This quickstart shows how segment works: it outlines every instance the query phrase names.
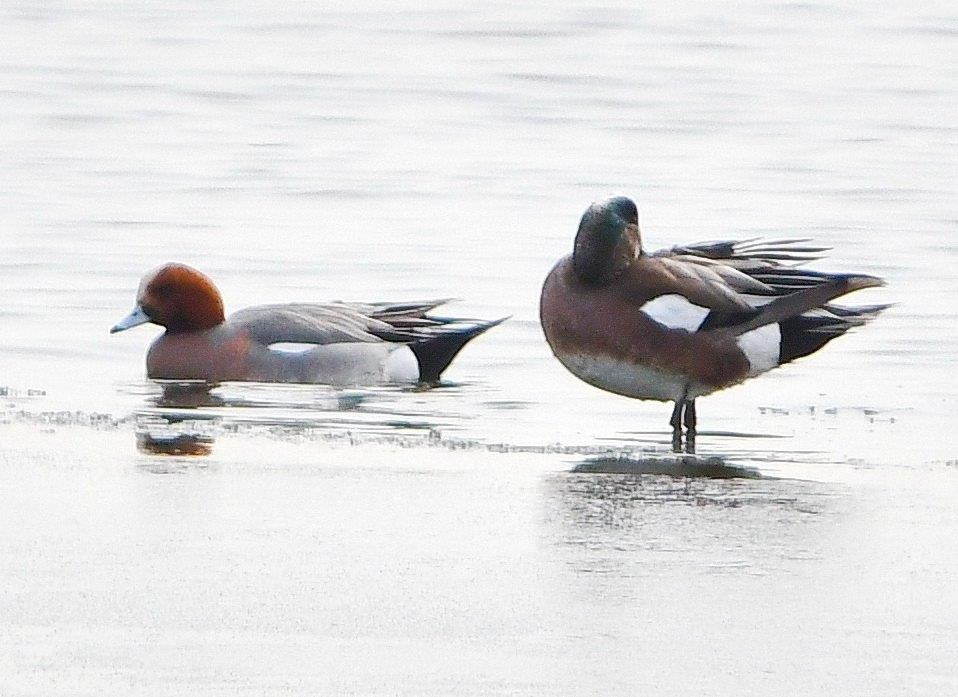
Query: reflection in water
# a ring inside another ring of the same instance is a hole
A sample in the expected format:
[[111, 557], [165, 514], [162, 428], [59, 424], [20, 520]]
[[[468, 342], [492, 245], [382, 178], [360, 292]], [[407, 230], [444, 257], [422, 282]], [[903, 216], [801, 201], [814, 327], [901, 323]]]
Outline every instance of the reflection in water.
[[757, 479], [763, 476], [757, 469], [727, 463], [723, 458], [716, 456], [700, 457], [690, 454], [671, 457], [657, 457], [635, 458], [623, 456], [611, 456], [590, 458], [575, 466], [572, 471], [576, 473], [639, 475], [658, 475], [685, 478], [744, 478]]
[[[797, 497], [759, 485], [757, 472], [753, 478], [715, 473], [680, 478], [673, 472], [662, 473], [663, 467], [648, 467], [649, 472], [641, 473], [641, 463], [635, 469], [607, 467], [593, 461], [587, 469], [577, 468], [567, 475], [555, 479], [559, 518], [580, 530], [593, 528], [599, 539], [604, 538], [608, 528], [626, 530], [649, 524], [656, 528], [668, 528], [666, 521], [677, 522], [689, 517], [688, 510], [703, 507], [729, 509], [759, 506], [795, 506]], [[708, 469], [728, 466], [711, 464], [700, 466]]]
[[220, 419], [207, 414], [161, 409], [139, 412], [135, 416], [135, 434], [136, 446], [139, 451], [146, 454], [184, 456], [206, 456], [211, 454], [215, 437], [212, 429]]
[[140, 460], [136, 465], [137, 470], [144, 473], [155, 475], [188, 474], [198, 472], [214, 472], [219, 471], [213, 460], [203, 458], [181, 457], [171, 457], [157, 458], [151, 457]]
[[345, 390], [322, 385], [284, 385], [249, 383], [232, 383], [223, 385], [204, 381], [172, 381], [158, 380], [150, 381], [161, 388], [161, 394], [149, 396], [148, 401], [160, 408], [240, 407], [249, 408], [282, 406], [291, 409], [326, 410], [348, 410], [358, 408], [367, 397], [362, 390]]
[[466, 418], [459, 404], [450, 405], [460, 390], [446, 385], [429, 389], [389, 386], [342, 388], [320, 385], [249, 383], [212, 384], [201, 381], [151, 381], [134, 387], [144, 398], [145, 405], [135, 412], [137, 430], [147, 447], [178, 448], [197, 433], [202, 433], [205, 442], [239, 431], [254, 431], [276, 437], [303, 437], [354, 440], [393, 439], [401, 445], [409, 439], [419, 444], [442, 438], [442, 430], [457, 429]]
[[240, 431], [265, 433], [272, 437], [303, 437], [353, 440], [391, 438], [399, 442], [414, 436], [415, 444], [441, 439], [438, 429], [451, 423], [451, 415], [437, 410], [430, 394], [434, 390], [406, 389], [389, 386], [370, 388], [339, 388], [322, 385], [299, 385], [247, 383], [214, 384], [203, 381], [148, 381], [145, 386], [137, 385], [135, 390], [144, 396], [144, 406], [134, 412], [136, 444], [140, 452], [168, 455], [209, 455], [215, 439]]
[[788, 566], [793, 559], [818, 556], [818, 527], [833, 508], [834, 486], [812, 482], [758, 477], [723, 463], [706, 462], [684, 465], [697, 474], [680, 478], [650, 462], [600, 458], [587, 461], [570, 472], [554, 475], [545, 482], [545, 528], [548, 542], [557, 548], [574, 571], [594, 579], [597, 574], [607, 578], [659, 577], [672, 574], [742, 572], [761, 575]]
[[148, 395], [147, 402], [156, 405], [155, 409], [137, 411], [135, 415], [136, 422], [135, 437], [137, 450], [143, 454], [177, 456], [206, 456], [211, 455], [215, 438], [211, 430], [211, 425], [222, 420], [217, 415], [199, 411], [203, 408], [216, 408], [224, 406], [226, 402], [220, 395], [212, 393], [218, 384], [202, 381], [153, 381], [162, 389], [158, 395]]
[[183, 456], [205, 456], [211, 454], [214, 440], [212, 437], [193, 433], [182, 433], [166, 435], [156, 435], [146, 431], [136, 431], [136, 446], [141, 452], [149, 454]]
[[163, 391], [155, 400], [156, 407], [168, 407], [191, 408], [224, 406], [224, 401], [222, 397], [211, 392], [218, 384], [203, 381], [156, 381]]

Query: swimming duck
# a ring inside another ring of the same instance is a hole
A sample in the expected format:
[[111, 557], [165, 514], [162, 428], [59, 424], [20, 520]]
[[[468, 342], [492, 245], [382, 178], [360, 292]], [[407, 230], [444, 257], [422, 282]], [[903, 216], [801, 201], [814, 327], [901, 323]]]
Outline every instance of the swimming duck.
[[882, 279], [870, 275], [824, 273], [795, 268], [793, 264], [814, 260], [827, 248], [807, 246], [808, 239], [722, 241], [679, 246], [649, 254], [642, 249], [636, 204], [627, 197], [615, 197], [592, 204], [582, 216], [571, 255], [562, 258], [547, 275], [540, 298], [540, 321], [548, 343], [557, 359], [578, 378], [601, 389], [633, 398], [675, 402], [670, 422], [675, 450], [681, 448], [683, 424], [688, 448], [694, 449], [696, 425], [695, 399], [736, 384], [818, 350], [838, 336], [869, 321], [889, 305], [845, 307], [829, 303], [833, 299], [856, 290], [885, 285]]
[[[298, 303], [254, 306], [225, 317], [222, 297], [211, 279], [194, 268], [178, 263], [168, 263], [147, 273], [140, 283], [133, 311], [109, 330], [113, 334], [151, 321], [167, 329], [152, 344], [147, 355], [147, 376], [153, 379], [201, 380], [209, 382], [244, 381], [362, 385], [385, 383], [435, 383], [466, 342], [503, 321], [472, 321], [431, 316], [427, 313], [447, 301], [396, 303]], [[283, 344], [297, 344], [302, 350], [284, 350]]]

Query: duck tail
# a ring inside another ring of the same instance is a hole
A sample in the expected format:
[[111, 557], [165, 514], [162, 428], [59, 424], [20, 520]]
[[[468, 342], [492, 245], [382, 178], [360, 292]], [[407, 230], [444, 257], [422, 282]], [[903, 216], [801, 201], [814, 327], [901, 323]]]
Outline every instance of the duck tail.
[[830, 341], [856, 327], [862, 326], [875, 318], [879, 313], [892, 306], [889, 304], [849, 307], [828, 304], [822, 307], [780, 322], [780, 351], [779, 364], [785, 363], [810, 354], [818, 350]]
[[885, 282], [877, 277], [857, 274], [830, 275], [829, 280], [818, 285], [779, 297], [763, 306], [759, 312], [748, 320], [727, 328], [734, 337], [769, 324], [780, 322], [824, 306], [832, 300], [848, 293], [865, 288], [885, 286]]
[[441, 374], [449, 365], [456, 355], [470, 340], [505, 321], [508, 317], [496, 320], [479, 322], [465, 326], [452, 326], [445, 324], [430, 331], [427, 335], [408, 344], [417, 359], [420, 367], [420, 382], [434, 384], [439, 382]]

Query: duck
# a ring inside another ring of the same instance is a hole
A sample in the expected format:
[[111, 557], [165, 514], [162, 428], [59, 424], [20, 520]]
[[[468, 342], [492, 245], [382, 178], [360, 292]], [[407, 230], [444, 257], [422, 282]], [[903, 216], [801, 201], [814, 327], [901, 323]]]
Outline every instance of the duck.
[[697, 424], [696, 399], [732, 386], [820, 350], [833, 339], [872, 320], [890, 304], [850, 307], [833, 304], [832, 300], [853, 291], [886, 285], [882, 278], [866, 274], [817, 272], [800, 266], [820, 258], [829, 248], [811, 245], [808, 238], [726, 240], [680, 245], [649, 253], [642, 246], [637, 206], [629, 197], [617, 196], [592, 203], [581, 217], [571, 253], [558, 261], [544, 279], [538, 315], [547, 342], [557, 360], [576, 377], [599, 389], [632, 398], [674, 403], [670, 421], [673, 450], [681, 450], [684, 436], [686, 451], [694, 452]]
[[225, 316], [223, 298], [210, 277], [186, 264], [171, 262], [149, 271], [139, 283], [134, 309], [110, 329], [111, 335], [150, 322], [166, 329], [152, 342], [146, 357], [146, 373], [151, 380], [202, 381], [212, 384], [235, 381], [326, 384], [344, 386], [402, 383], [438, 384], [444, 370], [469, 341], [508, 318], [489, 321], [438, 317], [428, 314], [450, 299], [421, 302], [325, 303], [293, 303], [252, 306]]

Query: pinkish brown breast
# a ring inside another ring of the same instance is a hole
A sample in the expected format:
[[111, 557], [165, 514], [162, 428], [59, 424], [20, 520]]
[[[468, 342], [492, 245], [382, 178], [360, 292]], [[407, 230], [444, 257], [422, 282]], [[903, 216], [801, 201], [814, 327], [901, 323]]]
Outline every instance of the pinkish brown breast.
[[147, 355], [147, 376], [156, 379], [224, 381], [261, 380], [266, 377], [252, 359], [256, 352], [248, 335], [244, 332], [221, 326], [206, 331], [165, 333], [155, 340]]

